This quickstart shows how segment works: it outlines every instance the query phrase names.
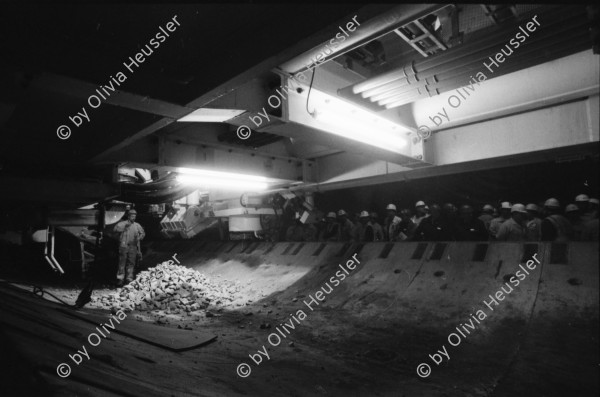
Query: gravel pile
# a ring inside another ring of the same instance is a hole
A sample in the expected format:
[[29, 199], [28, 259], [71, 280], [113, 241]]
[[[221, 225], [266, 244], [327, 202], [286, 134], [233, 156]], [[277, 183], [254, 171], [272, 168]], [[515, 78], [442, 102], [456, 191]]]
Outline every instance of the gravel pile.
[[224, 280], [212, 281], [204, 275], [192, 269], [177, 265], [164, 262], [162, 264], [139, 273], [134, 281], [113, 293], [92, 298], [92, 302], [101, 307], [115, 311], [121, 309], [128, 311], [134, 310], [142, 311], [165, 310], [176, 315], [198, 311], [208, 311], [208, 308], [218, 310], [222, 308], [232, 306], [245, 306], [249, 301], [245, 300], [240, 292], [241, 284]]

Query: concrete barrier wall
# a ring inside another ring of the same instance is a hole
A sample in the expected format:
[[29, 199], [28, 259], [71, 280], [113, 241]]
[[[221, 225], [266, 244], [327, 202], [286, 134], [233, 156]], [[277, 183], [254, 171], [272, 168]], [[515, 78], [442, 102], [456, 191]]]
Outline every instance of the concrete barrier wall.
[[[278, 292], [277, 299], [290, 299], [312, 295], [334, 277], [339, 265], [347, 262], [356, 252], [359, 263], [326, 299], [329, 307], [348, 310], [357, 316], [368, 318], [379, 312], [386, 312], [384, 316], [439, 325], [467, 318], [479, 309], [494, 313], [493, 322], [501, 321], [505, 317], [525, 319], [532, 315], [536, 304], [535, 314], [571, 307], [578, 311], [598, 311], [598, 243], [573, 243], [563, 246], [547, 243], [532, 244], [451, 242], [447, 243], [333, 243], [209, 242], [183, 241], [179, 242], [162, 242], [150, 244], [144, 263], [151, 265], [169, 259], [175, 252], [182, 264], [214, 276], [220, 276], [232, 280], [250, 278], [258, 282], [262, 279], [269, 279], [270, 291]], [[489, 298], [503, 287], [509, 292], [501, 295], [506, 297], [496, 305]], [[540, 263], [533, 270], [527, 269], [524, 264], [536, 253]], [[518, 271], [523, 278], [517, 287], [509, 281]], [[501, 308], [495, 312], [484, 305], [484, 300]]]

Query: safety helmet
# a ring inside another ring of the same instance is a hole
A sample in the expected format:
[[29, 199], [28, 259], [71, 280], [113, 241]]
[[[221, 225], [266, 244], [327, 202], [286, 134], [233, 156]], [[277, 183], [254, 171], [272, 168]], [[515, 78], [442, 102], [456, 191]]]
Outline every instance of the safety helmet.
[[544, 206], [550, 208], [560, 208], [560, 204], [558, 200], [554, 198], [550, 198], [545, 201]]
[[599, 205], [600, 203], [600, 201], [598, 199], [594, 198], [590, 198], [589, 201], [590, 205], [591, 204]]
[[363, 218], [368, 217], [370, 216], [368, 212], [366, 211], [362, 211], [359, 216], [359, 218]]
[[131, 214], [136, 215], [137, 215], [137, 211], [134, 209], [130, 210], [128, 213], [128, 215], [133, 215]]
[[335, 220], [336, 216], [335, 212], [329, 212], [326, 217], [329, 218], [334, 218]]
[[501, 205], [501, 209], [510, 209], [512, 208], [510, 202], [502, 202]]
[[339, 216], [347, 215], [347, 213], [342, 209], [340, 209], [337, 214]]
[[575, 201], [578, 202], [588, 202], [590, 200], [588, 196], [584, 194], [580, 194], [576, 196]]
[[488, 204], [486, 204], [485, 206], [484, 204], [483, 211], [485, 212], [489, 211], [493, 211], [494, 209], [494, 207]]
[[565, 211], [566, 213], [570, 212], [574, 212], [579, 211], [579, 208], [574, 204], [569, 204], [568, 206], [567, 204]]
[[539, 209], [537, 205], [532, 203], [526, 205], [526, 210], [529, 211], [534, 211], [539, 212]]
[[391, 210], [396, 211], [397, 209], [395, 205], [393, 204], [389, 204], [386, 208], [386, 210]]
[[523, 204], [517, 203], [518, 204], [514, 204], [511, 208], [511, 213], [514, 212], [527, 213], [526, 208]]
[[418, 201], [415, 205], [415, 207], [424, 206], [426, 205], [425, 202], [422, 201]]

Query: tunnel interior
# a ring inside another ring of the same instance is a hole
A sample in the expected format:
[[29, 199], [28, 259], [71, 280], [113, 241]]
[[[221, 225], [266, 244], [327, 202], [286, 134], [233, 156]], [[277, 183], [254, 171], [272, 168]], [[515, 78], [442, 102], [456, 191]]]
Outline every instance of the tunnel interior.
[[551, 397], [599, 395], [599, 203], [600, 79], [598, 5], [590, 4], [250, 4], [8, 4], [0, 6], [0, 292], [0, 396], [131, 396], [262, 396]]

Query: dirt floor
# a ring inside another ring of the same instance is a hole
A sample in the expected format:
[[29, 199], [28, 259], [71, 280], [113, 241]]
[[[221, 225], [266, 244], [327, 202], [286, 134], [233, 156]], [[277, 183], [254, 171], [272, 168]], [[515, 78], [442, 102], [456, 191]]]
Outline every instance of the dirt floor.
[[[150, 395], [197, 396], [562, 396], [598, 396], [598, 309], [570, 311], [565, 298], [561, 313], [545, 311], [540, 293], [523, 289], [522, 296], [507, 305], [505, 316], [498, 310], [455, 346], [449, 344], [448, 335], [470, 319], [470, 313], [477, 308], [466, 305], [465, 310], [424, 310], [417, 302], [429, 299], [419, 280], [440, 271], [423, 263], [416, 271], [407, 263], [375, 263], [373, 270], [365, 262], [370, 252], [362, 252], [360, 265], [323, 301], [308, 307], [316, 293], [345, 262], [329, 257], [317, 261], [313, 258], [275, 265], [268, 257], [232, 255], [209, 259], [196, 258], [183, 264], [198, 270], [212, 279], [238, 282], [246, 301], [243, 305], [226, 307], [215, 305], [195, 312], [175, 314], [164, 311], [143, 312], [135, 310], [128, 314], [138, 320], [156, 325], [214, 333], [218, 340], [205, 346], [179, 353], [166, 352], [115, 336], [115, 345], [103, 344], [94, 353], [96, 359], [111, 367], [120, 367], [152, 390], [122, 393], [109, 387], [92, 389], [74, 378], [58, 379], [52, 371], [60, 358], [50, 355], [45, 382], [52, 385], [55, 395]], [[47, 281], [43, 288], [70, 304], [75, 303], [79, 290]], [[86, 310], [108, 312], [97, 303], [103, 295], [114, 294], [119, 291], [104, 288], [93, 291], [96, 302], [87, 305]], [[447, 268], [439, 280], [438, 293], [452, 292], [452, 274]], [[416, 371], [419, 363], [429, 363], [431, 370], [429, 377], [419, 377]], [[443, 351], [448, 354], [438, 366], [430, 357]], [[92, 359], [76, 371], [95, 371]], [[480, 294], [480, 290], [469, 291], [461, 286], [463, 296]], [[435, 302], [442, 307], [450, 294]], [[540, 284], [538, 279], [530, 281], [532, 287]], [[481, 291], [490, 289], [484, 284]]]

